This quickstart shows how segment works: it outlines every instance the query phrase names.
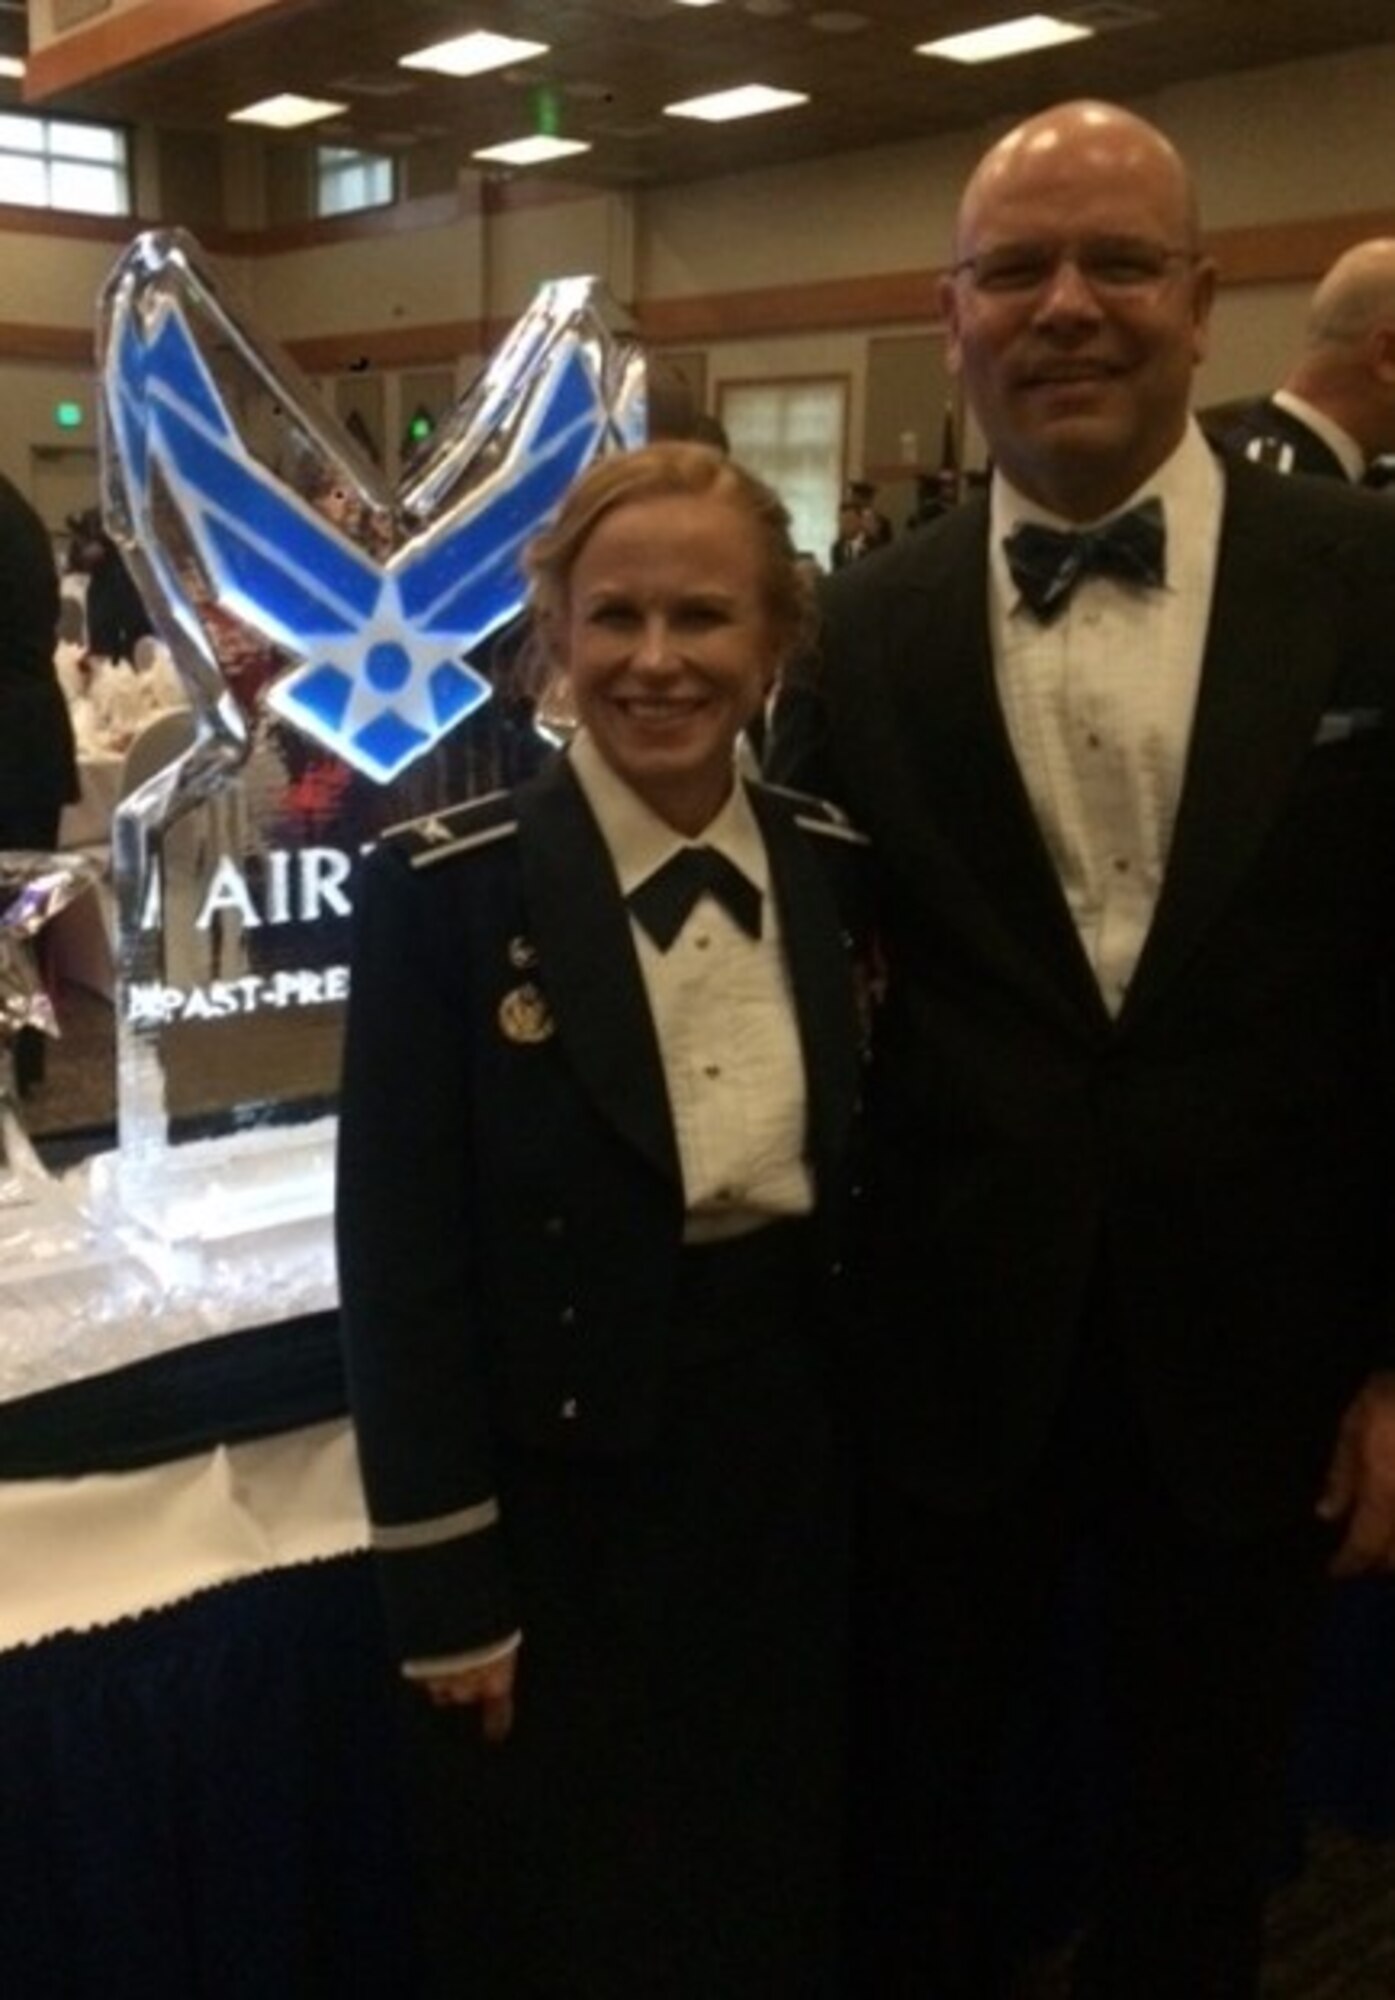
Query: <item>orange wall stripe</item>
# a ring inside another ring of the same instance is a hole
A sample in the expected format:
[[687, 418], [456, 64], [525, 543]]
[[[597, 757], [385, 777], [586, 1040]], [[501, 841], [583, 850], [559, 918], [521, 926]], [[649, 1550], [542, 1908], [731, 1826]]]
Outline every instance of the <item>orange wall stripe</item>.
[[[632, 305], [639, 335], [657, 348], [782, 335], [814, 334], [884, 324], [934, 325], [937, 321], [934, 269], [640, 302]], [[1212, 232], [1207, 241], [1227, 289], [1315, 281], [1345, 249], [1371, 236], [1395, 236], [1395, 209]], [[330, 374], [358, 367], [448, 366], [493, 350], [507, 329], [508, 319], [491, 317], [350, 331], [288, 340], [283, 343], [309, 373]], [[34, 209], [0, 207], [0, 237], [31, 235], [110, 243], [115, 256], [143, 225], [132, 219], [85, 217]], [[0, 359], [92, 365], [92, 331], [85, 328], [0, 323]], [[261, 232], [200, 231], [200, 239], [210, 252], [251, 256], [282, 253], [313, 241], [333, 240], [321, 232], [344, 229], [338, 221], [308, 230]], [[396, 227], [419, 227], [446, 221], [453, 196], [409, 206], [413, 213]], [[388, 233], [381, 215], [370, 225], [365, 217], [361, 234]]]
[[143, 4], [77, 27], [29, 53], [23, 88], [24, 100], [30, 103], [99, 79], [112, 71], [127, 67], [275, 8], [282, 0], [143, 0]]
[[0, 322], [0, 360], [53, 364], [90, 370], [95, 367], [94, 338], [92, 330], [35, 326]]

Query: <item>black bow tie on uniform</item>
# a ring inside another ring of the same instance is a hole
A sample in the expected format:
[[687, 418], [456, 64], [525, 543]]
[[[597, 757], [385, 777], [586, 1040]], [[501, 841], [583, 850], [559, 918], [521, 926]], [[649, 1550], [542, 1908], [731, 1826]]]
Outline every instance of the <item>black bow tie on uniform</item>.
[[1061, 612], [1080, 579], [1088, 573], [1103, 574], [1157, 587], [1165, 581], [1165, 526], [1162, 502], [1154, 497], [1092, 529], [1065, 531], [1032, 522], [1021, 523], [1005, 538], [1004, 547], [1013, 581], [1040, 622], [1049, 623]]
[[627, 896], [628, 907], [662, 951], [668, 951], [697, 901], [706, 893], [719, 901], [745, 932], [755, 939], [761, 935], [762, 893], [729, 859], [712, 847], [697, 845], [682, 848]]

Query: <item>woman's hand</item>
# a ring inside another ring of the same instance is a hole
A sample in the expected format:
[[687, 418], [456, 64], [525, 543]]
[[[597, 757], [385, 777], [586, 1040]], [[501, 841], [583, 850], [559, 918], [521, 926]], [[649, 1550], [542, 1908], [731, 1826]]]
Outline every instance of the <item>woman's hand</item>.
[[502, 1743], [511, 1731], [514, 1717], [513, 1693], [518, 1652], [516, 1648], [503, 1656], [481, 1665], [424, 1677], [419, 1682], [429, 1700], [436, 1706], [474, 1706], [479, 1708], [482, 1734], [487, 1743]]

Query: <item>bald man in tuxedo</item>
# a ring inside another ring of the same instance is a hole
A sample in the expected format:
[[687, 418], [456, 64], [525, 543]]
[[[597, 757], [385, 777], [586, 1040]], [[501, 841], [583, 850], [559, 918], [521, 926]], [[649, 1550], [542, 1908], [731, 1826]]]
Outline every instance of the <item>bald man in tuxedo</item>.
[[862, 1567], [861, 1807], [854, 1822], [855, 1991], [887, 2000], [977, 2000], [1009, 1989], [992, 1863], [994, 1779], [1017, 1683], [1070, 1560], [1093, 1563], [1117, 1805], [1094, 1919], [1076, 1963], [1074, 1992], [1091, 2000], [1254, 2000], [1272, 1834], [1326, 1574], [1389, 1568], [1395, 1558], [1395, 1021], [1395, 513], [1336, 483], [1285, 481], [1212, 452], [1189, 410], [1216, 285], [1187, 168], [1160, 131], [1116, 106], [1079, 102], [1032, 117], [988, 152], [966, 186], [941, 299], [950, 355], [993, 456], [992, 488], [825, 586], [819, 658], [782, 704], [769, 769], [843, 800], [874, 840], [886, 982], [871, 1071], [866, 1320], [858, 1358], [866, 1494]]

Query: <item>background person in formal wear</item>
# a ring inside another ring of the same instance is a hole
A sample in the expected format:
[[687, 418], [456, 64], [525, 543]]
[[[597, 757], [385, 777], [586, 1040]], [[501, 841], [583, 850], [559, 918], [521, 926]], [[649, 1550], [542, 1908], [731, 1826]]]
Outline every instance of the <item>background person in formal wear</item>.
[[[79, 790], [72, 725], [54, 661], [59, 612], [59, 585], [51, 538], [37, 511], [10, 481], [0, 476], [0, 605], [4, 609], [0, 636], [0, 849], [51, 850], [57, 846], [63, 806], [76, 800]], [[43, 1075], [43, 1037], [32, 1029], [21, 1032], [16, 1049], [16, 1080], [22, 1093], [34, 1087]]]
[[1373, 461], [1395, 451], [1395, 238], [1363, 241], [1342, 255], [1322, 279], [1311, 300], [1303, 349], [1282, 386], [1271, 396], [1240, 412], [1223, 431], [1223, 443], [1247, 457], [1282, 472], [1303, 472], [1361, 483]]
[[734, 779], [735, 741], [806, 625], [808, 603], [780, 502], [710, 448], [666, 442], [606, 460], [583, 477], [532, 552], [532, 602], [544, 651], [570, 675], [580, 729], [566, 752], [523, 786], [388, 836], [362, 872], [342, 1100], [339, 1235], [350, 1387], [391, 1634], [419, 1694], [408, 1706], [433, 1904], [430, 1951], [440, 1991], [523, 2000], [762, 2000], [831, 1991], [845, 1590], [843, 1483], [828, 1376], [836, 1251], [861, 1053], [845, 915], [861, 842], [831, 810]]
[[862, 507], [850, 498], [844, 498], [840, 503], [837, 515], [837, 533], [829, 549], [829, 567], [836, 571], [859, 559], [869, 552], [869, 542]]
[[860, 1343], [869, 1492], [859, 1629], [864, 1638], [861, 1993], [983, 1996], [1001, 1990], [988, 1864], [994, 1756], [1028, 1646], [1069, 1557], [1088, 1546], [1095, 1565], [1117, 1807], [1094, 1924], [1076, 1961], [1076, 1992], [1125, 2000], [1254, 1994], [1271, 1825], [1325, 1571], [1389, 1567], [1395, 1547], [1391, 969], [1395, 926], [1395, 519], [1365, 496], [1217, 459], [1188, 413], [1214, 290], [1187, 171], [1157, 130], [1110, 105], [1075, 103], [1036, 116], [990, 150], [967, 185], [942, 296], [950, 352], [995, 460], [992, 490], [825, 587], [820, 664], [777, 728], [772, 768], [833, 786], [871, 834], [887, 980], [869, 1084], [870, 1321]]
[[154, 633], [153, 623], [117, 544], [105, 531], [99, 509], [94, 508], [68, 520], [71, 536], [68, 557], [68, 569], [86, 575], [85, 616], [88, 653], [109, 660], [134, 661], [137, 641]]

